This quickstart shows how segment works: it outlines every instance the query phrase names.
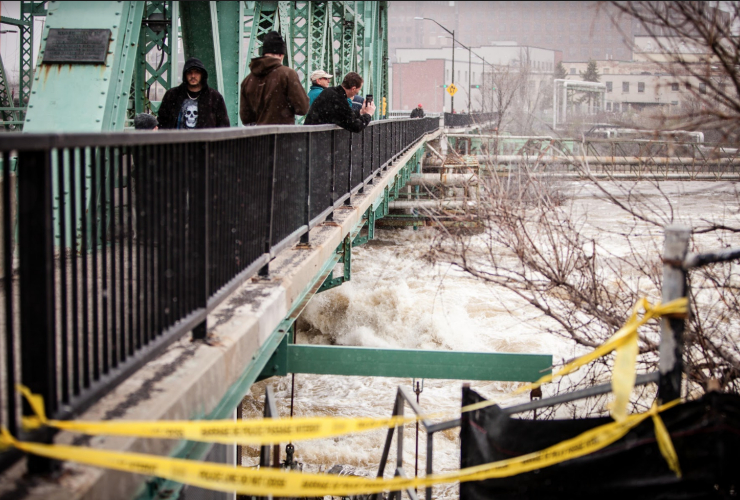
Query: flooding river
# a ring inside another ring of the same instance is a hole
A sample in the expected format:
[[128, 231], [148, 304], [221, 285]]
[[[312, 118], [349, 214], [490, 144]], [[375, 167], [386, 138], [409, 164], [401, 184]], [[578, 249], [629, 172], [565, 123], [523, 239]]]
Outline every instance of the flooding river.
[[[419, 230], [378, 230], [375, 242], [353, 249], [352, 281], [314, 297], [299, 321], [298, 343], [439, 350], [552, 354], [556, 365], [585, 351], [563, 337], [542, 333], [550, 320], [509, 291], [479, 281], [445, 263], [432, 264], [426, 257], [436, 230], [427, 228]], [[295, 375], [294, 414], [307, 415], [386, 417], [391, 414], [398, 385], [411, 387], [412, 379]], [[589, 183], [565, 183], [558, 188], [568, 195], [565, 207], [584, 222], [582, 230], [600, 241], [616, 257], [638, 250], [654, 254], [657, 260], [662, 250], [663, 229], [639, 222], [603, 199], [603, 195]], [[630, 196], [644, 196], [654, 204], [654, 209], [669, 214], [669, 199], [675, 221], [693, 226], [709, 219], [740, 227], [734, 182], [661, 182], [659, 191], [652, 183], [634, 183]], [[375, 476], [385, 437], [385, 430], [321, 440], [295, 443], [296, 459], [304, 464], [304, 471], [325, 471], [337, 464], [354, 467], [359, 474]], [[449, 412], [452, 417], [459, 410], [462, 380], [425, 380], [419, 403], [424, 410]], [[244, 417], [258, 417], [262, 412], [265, 384], [273, 385], [281, 417], [290, 415], [291, 376], [273, 378], [254, 385], [246, 400]], [[460, 466], [458, 429], [438, 433], [435, 438], [434, 472], [453, 471]], [[528, 395], [513, 397], [508, 394], [518, 384], [498, 382], [472, 382], [472, 387], [486, 397], [507, 405], [528, 400]], [[404, 467], [407, 474], [414, 473], [414, 428], [410, 425], [406, 431]], [[435, 498], [458, 498], [458, 486], [453, 484], [435, 488]], [[244, 466], [258, 463], [258, 448], [245, 448]], [[424, 470], [426, 444], [422, 433], [419, 448], [420, 476]], [[395, 468], [394, 460], [385, 468], [387, 478]], [[623, 201], [628, 196], [607, 185]], [[563, 408], [557, 415], [567, 416]], [[732, 245], [740, 245], [740, 236]]]

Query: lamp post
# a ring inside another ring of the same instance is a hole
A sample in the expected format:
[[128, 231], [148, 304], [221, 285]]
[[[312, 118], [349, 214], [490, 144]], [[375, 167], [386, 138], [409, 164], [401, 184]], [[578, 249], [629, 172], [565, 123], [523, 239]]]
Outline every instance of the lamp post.
[[[455, 34], [454, 30], [451, 31], [433, 19], [424, 17], [415, 17], [414, 20], [428, 20], [433, 22], [452, 36], [453, 41], [452, 46], [452, 78], [451, 83], [454, 84], [455, 70]], [[451, 112], [454, 113], [454, 94], [451, 97]]]

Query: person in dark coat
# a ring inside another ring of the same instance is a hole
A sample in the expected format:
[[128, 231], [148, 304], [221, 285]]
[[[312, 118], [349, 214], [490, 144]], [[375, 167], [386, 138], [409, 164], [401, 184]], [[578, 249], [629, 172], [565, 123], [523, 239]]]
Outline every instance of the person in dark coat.
[[221, 127], [229, 127], [230, 123], [224, 99], [220, 93], [207, 85], [208, 73], [202, 62], [196, 58], [188, 58], [183, 68], [183, 83], [176, 87], [169, 89], [164, 96], [158, 112], [158, 120], [160, 129], [177, 129], [186, 130]]
[[295, 115], [305, 115], [309, 108], [309, 98], [302, 85], [296, 71], [282, 64], [286, 49], [285, 43], [278, 32], [270, 32], [265, 35], [262, 48], [262, 56], [251, 60], [249, 67], [251, 72], [241, 83], [240, 118], [244, 125], [265, 125], [269, 124], [286, 125], [295, 125]]
[[355, 133], [362, 131], [369, 123], [376, 108], [375, 104], [366, 100], [359, 112], [352, 110], [348, 100], [354, 98], [361, 91], [363, 80], [356, 72], [350, 72], [345, 77], [341, 85], [327, 88], [318, 96], [309, 110], [305, 121], [305, 125], [334, 124]]
[[417, 108], [413, 109], [410, 115], [410, 118], [424, 118], [425, 114], [421, 104], [418, 104]]

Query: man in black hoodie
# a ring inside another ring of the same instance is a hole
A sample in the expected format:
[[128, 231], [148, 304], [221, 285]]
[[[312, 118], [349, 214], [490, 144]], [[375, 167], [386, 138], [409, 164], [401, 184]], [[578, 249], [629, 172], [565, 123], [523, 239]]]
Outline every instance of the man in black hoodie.
[[209, 87], [207, 83], [208, 74], [202, 62], [196, 58], [188, 58], [183, 68], [183, 83], [167, 91], [163, 98], [158, 114], [159, 129], [178, 129], [187, 130], [207, 128], [229, 127], [230, 123], [224, 99], [218, 91]]

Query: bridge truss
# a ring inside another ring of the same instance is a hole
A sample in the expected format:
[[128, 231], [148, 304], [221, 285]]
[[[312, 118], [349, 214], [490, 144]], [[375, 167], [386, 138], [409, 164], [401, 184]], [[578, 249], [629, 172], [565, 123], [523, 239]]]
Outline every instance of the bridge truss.
[[[388, 86], [387, 2], [353, 1], [311, 2], [307, 1], [195, 2], [158, 1], [90, 2], [69, 1], [52, 3], [23, 1], [21, 19], [8, 21], [21, 29], [20, 103], [29, 105], [18, 116], [25, 132], [86, 132], [123, 130], [135, 113], [150, 111], [156, 114], [160, 104], [150, 93], [154, 85], [170, 88], [179, 82], [178, 46], [182, 47], [183, 57], [199, 57], [209, 70], [209, 83], [223, 94], [232, 125], [238, 126], [239, 84], [249, 72], [249, 60], [258, 56], [264, 34], [274, 29], [285, 37], [288, 53], [284, 63], [297, 71], [306, 91], [310, 85], [309, 76], [315, 69], [322, 69], [334, 75], [337, 82], [349, 71], [358, 71], [365, 80], [364, 93], [375, 95], [379, 105], [375, 118], [385, 118]], [[49, 29], [111, 29], [111, 36], [105, 65], [43, 63]], [[46, 16], [35, 73], [32, 63], [33, 16]], [[1, 96], [3, 105], [10, 102]]]

